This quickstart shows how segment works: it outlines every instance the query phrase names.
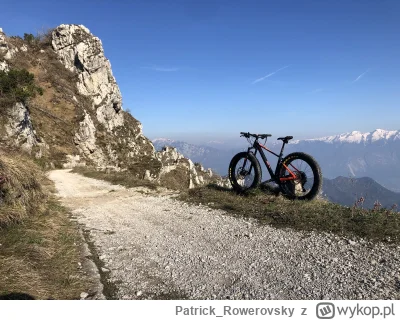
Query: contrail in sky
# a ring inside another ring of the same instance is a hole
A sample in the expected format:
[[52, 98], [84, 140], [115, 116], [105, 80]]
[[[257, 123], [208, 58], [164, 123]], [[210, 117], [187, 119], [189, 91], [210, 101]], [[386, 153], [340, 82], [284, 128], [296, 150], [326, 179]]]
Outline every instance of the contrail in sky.
[[255, 80], [252, 84], [254, 84], [262, 81], [270, 77], [276, 73], [284, 69], [289, 67], [289, 65], [287, 66], [285, 66], [275, 71], [270, 73], [263, 77]]
[[352, 83], [354, 83], [361, 79], [366, 73], [370, 71], [370, 69], [367, 69], [367, 70], [358, 76]]

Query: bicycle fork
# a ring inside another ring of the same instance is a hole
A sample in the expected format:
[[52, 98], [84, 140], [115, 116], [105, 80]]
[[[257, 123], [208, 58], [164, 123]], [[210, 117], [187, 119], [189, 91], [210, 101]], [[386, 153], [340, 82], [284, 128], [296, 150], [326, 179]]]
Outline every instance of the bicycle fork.
[[[250, 173], [252, 169], [252, 164], [251, 164], [249, 169], [248, 172], [244, 172], [246, 171], [245, 168], [248, 160], [247, 156], [244, 161], [243, 166], [241, 172], [240, 172], [242, 176], [244, 176], [248, 174], [250, 174]], [[250, 149], [252, 148], [248, 148], [248, 153], [250, 153]], [[246, 174], [243, 174], [244, 173]]]

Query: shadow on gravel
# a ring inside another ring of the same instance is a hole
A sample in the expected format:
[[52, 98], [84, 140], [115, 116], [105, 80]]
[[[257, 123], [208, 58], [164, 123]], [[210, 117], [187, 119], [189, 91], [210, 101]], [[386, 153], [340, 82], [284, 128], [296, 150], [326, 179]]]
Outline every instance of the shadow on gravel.
[[117, 285], [121, 282], [113, 282], [109, 281], [109, 271], [105, 271], [105, 266], [104, 262], [100, 259], [95, 245], [90, 235], [90, 231], [86, 229], [82, 226], [84, 238], [92, 255], [89, 257], [94, 263], [97, 267], [100, 277], [100, 281], [103, 286], [103, 294], [107, 300], [114, 300], [118, 299], [117, 295], [118, 291]]
[[[280, 192], [280, 191], [279, 187], [272, 186], [271, 184], [263, 183], [261, 183], [259, 189], [259, 191], [264, 192], [266, 192], [270, 194], [278, 195]], [[240, 194], [239, 192], [235, 191], [231, 188], [229, 188], [217, 185], [218, 184], [210, 184], [205, 187], [212, 190], [229, 192], [232, 194]], [[241, 192], [241, 194], [251, 194], [251, 192]]]
[[28, 294], [24, 293], [17, 292], [13, 292], [8, 294], [0, 295], [0, 300], [34, 300], [36, 299], [32, 296]]
[[180, 293], [176, 291], [170, 291], [172, 292], [165, 293], [161, 293], [151, 297], [152, 300], [188, 300], [189, 298], [187, 295]]

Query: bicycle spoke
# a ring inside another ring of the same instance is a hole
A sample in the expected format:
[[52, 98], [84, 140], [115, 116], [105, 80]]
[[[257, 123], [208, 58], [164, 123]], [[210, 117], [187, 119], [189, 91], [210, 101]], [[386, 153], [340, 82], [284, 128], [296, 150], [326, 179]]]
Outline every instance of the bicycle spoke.
[[[287, 164], [291, 171], [298, 177], [294, 180], [290, 180], [283, 183], [283, 186], [287, 193], [293, 196], [303, 196], [307, 194], [312, 188], [314, 184], [314, 174], [309, 164], [305, 161], [301, 159], [295, 159]], [[285, 169], [284, 173], [286, 177], [291, 175], [288, 169]]]

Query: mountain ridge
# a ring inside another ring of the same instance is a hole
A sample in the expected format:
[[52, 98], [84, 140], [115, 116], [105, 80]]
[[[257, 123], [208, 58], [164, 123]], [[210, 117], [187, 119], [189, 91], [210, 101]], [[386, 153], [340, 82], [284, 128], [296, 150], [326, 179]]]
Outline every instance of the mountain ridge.
[[400, 130], [394, 130], [376, 129], [370, 132], [363, 133], [359, 131], [355, 131], [334, 135], [317, 138], [297, 140], [292, 141], [292, 143], [296, 143], [308, 141], [319, 141], [329, 143], [339, 142], [346, 143], [363, 143], [365, 144], [377, 142], [382, 140], [391, 141], [400, 140]]
[[333, 179], [328, 179], [324, 178], [323, 183], [323, 193], [325, 198], [332, 202], [347, 206], [353, 206], [358, 200], [363, 199], [362, 203], [359, 203], [362, 207], [372, 209], [375, 205], [381, 207], [390, 208], [394, 205], [397, 209], [400, 205], [400, 194], [392, 191], [382, 186], [370, 177], [350, 178], [342, 176], [339, 176]]

